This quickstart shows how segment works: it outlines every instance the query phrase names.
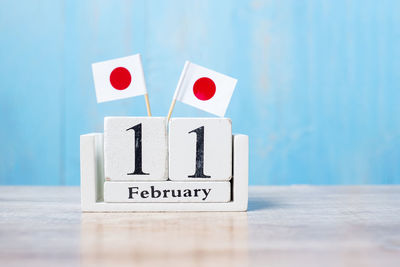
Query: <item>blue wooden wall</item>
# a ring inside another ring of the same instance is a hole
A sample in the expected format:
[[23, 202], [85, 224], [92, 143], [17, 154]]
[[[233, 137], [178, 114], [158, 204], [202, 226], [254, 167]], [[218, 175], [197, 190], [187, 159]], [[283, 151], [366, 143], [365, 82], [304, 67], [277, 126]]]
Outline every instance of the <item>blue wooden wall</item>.
[[[143, 97], [100, 104], [96, 103], [90, 63], [137, 53], [142, 53], [145, 72], [153, 113], [160, 116], [166, 115], [174, 89], [185, 60], [189, 60], [235, 77], [239, 80], [226, 116], [232, 118], [234, 132], [250, 134], [250, 184], [361, 184], [365, 183], [386, 184], [400, 183], [400, 1], [353, 0], [231, 1], [22, 1], [15, 0], [0, 2], [0, 184], [79, 185], [79, 134], [102, 131], [104, 115], [146, 115]], [[179, 103], [175, 110], [174, 116], [208, 116], [207, 114]]]

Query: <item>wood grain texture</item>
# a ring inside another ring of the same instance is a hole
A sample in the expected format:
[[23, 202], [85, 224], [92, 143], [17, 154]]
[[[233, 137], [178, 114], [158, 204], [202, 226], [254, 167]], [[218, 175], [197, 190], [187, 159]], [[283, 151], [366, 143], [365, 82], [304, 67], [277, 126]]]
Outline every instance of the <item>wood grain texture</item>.
[[0, 187], [0, 266], [181, 266], [397, 266], [400, 259], [400, 186], [333, 186], [327, 187], [305, 186], [295, 186], [250, 187], [249, 209], [248, 213], [135, 213], [100, 214], [94, 213], [80, 214], [79, 187]]

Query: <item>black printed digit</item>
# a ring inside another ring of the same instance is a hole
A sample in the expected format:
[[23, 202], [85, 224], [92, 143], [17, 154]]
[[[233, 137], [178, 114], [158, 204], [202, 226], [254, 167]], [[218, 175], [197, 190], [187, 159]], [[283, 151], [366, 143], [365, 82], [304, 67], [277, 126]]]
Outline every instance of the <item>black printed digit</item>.
[[149, 173], [144, 173], [142, 169], [142, 125], [141, 123], [127, 129], [126, 131], [133, 130], [135, 134], [134, 136], [134, 140], [135, 146], [134, 144], [135, 152], [135, 162], [134, 171], [131, 173], [127, 173], [127, 175], [149, 175]]
[[205, 175], [204, 172], [204, 126], [202, 126], [189, 132], [189, 134], [192, 133], [196, 133], [196, 166], [194, 175], [190, 175], [187, 177], [192, 178], [209, 178], [212, 176]]

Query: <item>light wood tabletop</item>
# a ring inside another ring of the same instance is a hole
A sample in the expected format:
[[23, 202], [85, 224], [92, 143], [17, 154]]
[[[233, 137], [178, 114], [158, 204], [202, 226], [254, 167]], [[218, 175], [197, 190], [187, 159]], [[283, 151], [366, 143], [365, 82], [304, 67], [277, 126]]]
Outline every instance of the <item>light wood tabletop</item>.
[[236, 213], [101, 213], [80, 213], [80, 193], [78, 187], [5, 187], [0, 187], [0, 266], [197, 266], [400, 266], [400, 186], [281, 186], [249, 187], [249, 211]]

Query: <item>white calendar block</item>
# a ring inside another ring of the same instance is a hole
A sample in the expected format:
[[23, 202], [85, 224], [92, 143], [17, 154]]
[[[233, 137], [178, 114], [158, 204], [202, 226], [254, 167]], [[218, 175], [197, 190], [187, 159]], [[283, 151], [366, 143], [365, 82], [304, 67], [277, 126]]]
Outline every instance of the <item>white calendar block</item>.
[[104, 175], [103, 138], [103, 133], [91, 133], [93, 134], [80, 135], [80, 150], [81, 184], [81, 202], [83, 210], [89, 209], [92, 204], [98, 201], [103, 201], [104, 183]]
[[232, 175], [232, 131], [231, 120], [226, 118], [172, 118], [169, 124], [169, 180], [178, 181], [227, 181], [231, 179]]
[[104, 193], [103, 186], [104, 182], [103, 165], [103, 138], [101, 133], [96, 134], [81, 135], [81, 151], [80, 155], [81, 163], [81, 208], [83, 212], [154, 212], [159, 211], [166, 212], [189, 211], [213, 211], [217, 212], [224, 211], [246, 211], [248, 204], [248, 152], [249, 140], [247, 135], [233, 135], [233, 177], [230, 182], [231, 184], [231, 200], [228, 202], [196, 202], [198, 203], [190, 202], [162, 203], [153, 202], [141, 203], [128, 203], [116, 202], [114, 203], [104, 202]]
[[199, 202], [229, 202], [231, 199], [231, 187], [230, 182], [184, 182], [165, 181], [161, 182], [105, 182], [104, 187], [104, 201], [112, 203], [117, 202], [188, 202], [192, 203]]
[[167, 162], [168, 158], [167, 143], [166, 120], [164, 117], [106, 117], [104, 121], [104, 167], [106, 181], [144, 181], [167, 180], [168, 176], [168, 166]]

